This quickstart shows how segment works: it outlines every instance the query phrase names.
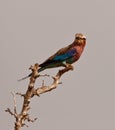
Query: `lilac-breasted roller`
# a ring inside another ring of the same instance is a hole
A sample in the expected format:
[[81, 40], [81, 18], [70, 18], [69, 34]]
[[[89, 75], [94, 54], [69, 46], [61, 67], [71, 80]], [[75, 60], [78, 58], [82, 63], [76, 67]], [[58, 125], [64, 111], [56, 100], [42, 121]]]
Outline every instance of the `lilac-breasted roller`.
[[[86, 44], [86, 38], [83, 34], [79, 33], [78, 32], [75, 36], [75, 39], [72, 44], [69, 45], [59, 50], [53, 55], [50, 57], [45, 61], [41, 64], [38, 66], [40, 67], [38, 71], [39, 72], [40, 72], [46, 69], [58, 67], [62, 66], [63, 67], [67, 67], [68, 64], [72, 64], [77, 61], [80, 57], [83, 51]], [[29, 74], [28, 76], [22, 79], [22, 80], [27, 78], [31, 76], [33, 74]]]

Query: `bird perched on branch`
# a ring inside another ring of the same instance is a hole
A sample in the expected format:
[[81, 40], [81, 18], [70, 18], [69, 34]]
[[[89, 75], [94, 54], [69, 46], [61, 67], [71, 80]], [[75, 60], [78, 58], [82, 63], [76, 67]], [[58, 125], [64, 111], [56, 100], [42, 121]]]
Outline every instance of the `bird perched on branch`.
[[[71, 64], [72, 64], [77, 61], [80, 57], [83, 51], [86, 44], [86, 38], [83, 34], [79, 33], [78, 32], [75, 36], [75, 39], [72, 44], [68, 45], [68, 46], [63, 48], [59, 50], [53, 55], [50, 57], [45, 61], [41, 64], [39, 65], [40, 69], [39, 67], [38, 72], [40, 72], [44, 70], [49, 68], [53, 68], [63, 66], [61, 67], [66, 67]], [[29, 75], [21, 79], [22, 80], [27, 78], [31, 76], [33, 74], [29, 74]]]

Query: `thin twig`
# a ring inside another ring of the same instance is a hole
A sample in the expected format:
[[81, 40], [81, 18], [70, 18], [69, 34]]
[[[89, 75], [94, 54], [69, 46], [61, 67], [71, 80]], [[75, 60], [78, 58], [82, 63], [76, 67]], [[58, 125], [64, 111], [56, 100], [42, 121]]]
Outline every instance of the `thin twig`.
[[12, 92], [10, 93], [13, 95], [14, 105], [14, 114], [17, 114], [16, 105], [16, 98], [14, 93]]

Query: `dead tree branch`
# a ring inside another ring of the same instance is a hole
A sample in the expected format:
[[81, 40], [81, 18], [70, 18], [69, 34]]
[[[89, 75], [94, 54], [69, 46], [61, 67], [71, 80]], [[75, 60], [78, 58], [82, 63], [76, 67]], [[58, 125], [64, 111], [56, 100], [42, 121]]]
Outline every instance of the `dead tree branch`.
[[[27, 121], [30, 122], [34, 122], [37, 118], [32, 119], [34, 120], [30, 119], [28, 112], [28, 111], [30, 108], [30, 102], [32, 97], [35, 96], [41, 96], [39, 95], [45, 93], [54, 89], [58, 86], [59, 83], [60, 85], [60, 79], [61, 77], [64, 73], [70, 71], [68, 70], [73, 70], [73, 66], [71, 65], [69, 65], [65, 68], [61, 70], [59, 70], [59, 71], [56, 75], [56, 76], [51, 78], [53, 78], [53, 82], [50, 86], [46, 86], [45, 87], [44, 82], [41, 87], [39, 87], [36, 89], [34, 88], [36, 79], [40, 76], [38, 73], [39, 66], [40, 65], [36, 64], [35, 65], [30, 67], [29, 70], [30, 68], [32, 72], [32, 76], [30, 77], [30, 81], [28, 87], [28, 88], [25, 94], [17, 93], [15, 93], [23, 97], [24, 99], [22, 109], [20, 114], [17, 114], [16, 105], [16, 98], [14, 93], [12, 93], [14, 101], [14, 112], [12, 112], [8, 107], [5, 111], [14, 116], [16, 120], [15, 123], [15, 125], [14, 130], [19, 130], [22, 128], [20, 127], [27, 126], [25, 122]], [[49, 75], [44, 75], [47, 76]], [[42, 76], [44, 76], [43, 74]]]
[[60, 79], [61, 77], [64, 73], [70, 71], [68, 70], [73, 70], [73, 66], [71, 65], [69, 65], [69, 66], [61, 70], [59, 70], [59, 71], [55, 77], [52, 77], [54, 81], [53, 82], [50, 86], [44, 86], [44, 85], [43, 83], [42, 87], [39, 88], [39, 86], [36, 90], [35, 88], [35, 93], [33, 94], [39, 96], [40, 94], [45, 93], [54, 89], [57, 89], [55, 88], [59, 85], [57, 84], [60, 84]]

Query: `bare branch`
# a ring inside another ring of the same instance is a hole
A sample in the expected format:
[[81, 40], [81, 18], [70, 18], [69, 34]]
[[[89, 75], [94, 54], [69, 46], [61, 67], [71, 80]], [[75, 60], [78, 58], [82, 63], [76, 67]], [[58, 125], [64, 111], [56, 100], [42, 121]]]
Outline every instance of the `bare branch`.
[[42, 85], [43, 86], [39, 88], [39, 87], [35, 90], [34, 95], [40, 96], [40, 94], [45, 93], [52, 90], [56, 88], [59, 83], [60, 85], [60, 81], [59, 81], [62, 75], [70, 70], [73, 70], [73, 66], [71, 65], [69, 65], [69, 66], [61, 70], [59, 70], [59, 71], [55, 77], [52, 77], [54, 81], [53, 82], [50, 86], [45, 86], [43, 81]]
[[22, 94], [18, 92], [16, 94], [22, 97], [26, 96], [24, 95], [26, 94]]
[[14, 114], [8, 107], [5, 111], [9, 113], [15, 117], [16, 119], [15, 126], [15, 130], [19, 130], [22, 128], [20, 127], [26, 126], [28, 127], [25, 122], [25, 121], [32, 122], [36, 121], [37, 119], [38, 118], [30, 119], [29, 116], [28, 112], [30, 108], [30, 102], [32, 97], [36, 95], [38, 96], [43, 93], [45, 93], [54, 89], [58, 86], [59, 83], [60, 85], [60, 79], [62, 75], [70, 70], [73, 70], [73, 66], [71, 65], [67, 65], [67, 67], [61, 70], [60, 69], [58, 73], [57, 73], [55, 77], [51, 77], [53, 78], [53, 83], [49, 86], [45, 86], [44, 81], [43, 82], [41, 87], [38, 87], [36, 90], [34, 87], [36, 79], [41, 76], [48, 76], [48, 77], [50, 76], [46, 74], [44, 75], [39, 75], [38, 72], [39, 66], [40, 65], [36, 64], [35, 65], [30, 67], [29, 69], [31, 69], [32, 73], [28, 87], [28, 88], [25, 94], [17, 93], [16, 94], [21, 96], [25, 99], [24, 100], [21, 112], [20, 114], [17, 114], [16, 107], [16, 98], [14, 93], [12, 93], [14, 102]]
[[18, 114], [17, 116], [16, 103], [16, 98], [14, 93], [12, 92], [10, 93], [13, 95], [14, 107], [14, 112], [13, 112], [8, 108], [4, 111], [7, 112], [8, 112], [16, 118], [17, 118]]
[[38, 118], [36, 118], [32, 119], [28, 118], [28, 122], [32, 122], [32, 123], [36, 121]]
[[16, 98], [14, 93], [12, 92], [10, 93], [13, 95], [14, 105], [14, 114], [18, 115], [17, 114], [16, 105]]
[[4, 111], [7, 112], [12, 115], [15, 116], [13, 112], [8, 108]]

